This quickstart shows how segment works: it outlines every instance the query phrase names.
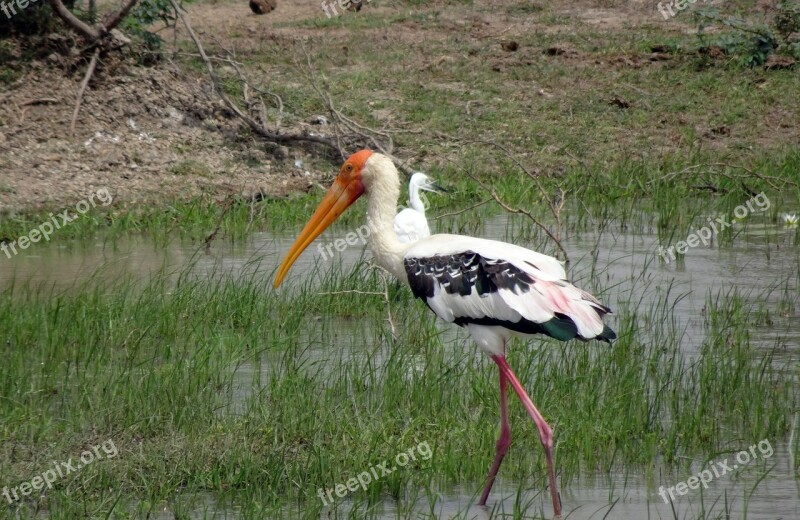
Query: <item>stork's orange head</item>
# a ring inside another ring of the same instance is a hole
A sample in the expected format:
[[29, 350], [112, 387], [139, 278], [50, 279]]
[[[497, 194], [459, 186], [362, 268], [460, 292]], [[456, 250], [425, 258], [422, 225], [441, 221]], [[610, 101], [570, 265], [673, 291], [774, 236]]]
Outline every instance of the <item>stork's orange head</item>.
[[356, 178], [359, 180], [361, 179], [361, 173], [367, 161], [373, 154], [372, 150], [364, 149], [355, 153], [348, 157], [341, 167], [340, 172], [336, 180], [337, 182], [341, 177], [343, 182], [348, 182]]
[[348, 158], [342, 166], [340, 172], [325, 195], [314, 213], [293, 244], [280, 266], [273, 287], [279, 287], [292, 265], [304, 250], [337, 218], [364, 193], [365, 187], [362, 181], [362, 172], [367, 161], [374, 153], [370, 150], [365, 149], [355, 153]]

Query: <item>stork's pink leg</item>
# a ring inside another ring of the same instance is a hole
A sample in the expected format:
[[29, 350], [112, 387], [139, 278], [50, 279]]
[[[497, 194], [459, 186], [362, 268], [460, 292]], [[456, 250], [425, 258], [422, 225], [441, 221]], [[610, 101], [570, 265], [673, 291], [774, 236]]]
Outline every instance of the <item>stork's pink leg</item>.
[[493, 464], [490, 469], [486, 484], [478, 504], [482, 506], [485, 505], [500, 466], [511, 442], [510, 428], [508, 419], [507, 406], [506, 385], [507, 377], [502, 368], [499, 370], [500, 388], [501, 418], [501, 430], [496, 445], [496, 451]]
[[545, 452], [549, 484], [554, 510], [554, 514], [556, 517], [560, 516], [561, 509], [555, 475], [552, 450], [553, 446], [553, 437], [551, 428], [537, 409], [525, 391], [523, 387], [508, 364], [504, 356], [492, 356], [492, 358], [497, 364], [502, 374], [505, 374], [509, 382], [536, 425]]

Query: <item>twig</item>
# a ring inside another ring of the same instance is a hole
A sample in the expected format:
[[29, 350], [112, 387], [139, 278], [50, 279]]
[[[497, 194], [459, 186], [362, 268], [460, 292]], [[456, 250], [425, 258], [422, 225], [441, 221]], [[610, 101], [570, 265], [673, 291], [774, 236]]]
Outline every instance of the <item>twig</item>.
[[234, 203], [234, 198], [231, 196], [226, 202], [220, 215], [213, 231], [206, 237], [204, 241], [205, 249], [205, 253], [208, 254], [210, 253], [210, 249], [211, 243], [216, 237], [221, 227], [224, 218], [232, 207]]
[[379, 274], [381, 278], [384, 285], [384, 289], [383, 294], [386, 306], [387, 320], [389, 323], [393, 341], [397, 342], [397, 338], [396, 329], [393, 320], [391, 310], [390, 300], [388, 290], [388, 282], [386, 278], [387, 271], [378, 265], [374, 267], [379, 270]]
[[[720, 162], [704, 163], [691, 165], [677, 171], [670, 172], [656, 179], [652, 179], [646, 183], [649, 184], [656, 182], [669, 180], [679, 175], [693, 171], [704, 167], [709, 168], [716, 167], [720, 167], [728, 169], [740, 169], [747, 173], [748, 176], [756, 178], [764, 182], [772, 188], [779, 191], [783, 188], [775, 183], [782, 182], [798, 188], [799, 184], [791, 180], [760, 174], [751, 169], [743, 166]], [[724, 171], [716, 171], [715, 173], [723, 177], [733, 180], [741, 181], [745, 176], [728, 173]]]
[[[241, 67], [242, 64], [235, 60], [235, 54], [224, 46], [215, 38], [213, 38], [216, 44], [228, 54], [228, 58], [224, 59], [216, 58], [231, 65], [236, 71], [243, 86], [243, 94], [248, 108], [253, 109], [255, 104], [250, 102], [248, 98], [248, 88], [258, 92], [259, 94], [272, 96], [276, 99], [278, 107], [278, 114], [276, 118], [276, 132], [279, 132], [284, 108], [282, 98], [278, 95], [270, 91], [261, 89], [250, 84]], [[266, 127], [268, 123], [266, 113], [265, 104], [261, 98], [258, 102], [258, 115], [262, 126]]]
[[[518, 167], [535, 182], [541, 193], [552, 210], [555, 205], [540, 183], [538, 176], [529, 171], [516, 157], [509, 149], [493, 141], [485, 140], [475, 140], [471, 141], [466, 141], [465, 144], [475, 143], [486, 144], [493, 146], [504, 152], [515, 164]], [[554, 215], [558, 220], [558, 214], [557, 216], [554, 211]]]
[[[788, 179], [782, 179], [772, 176], [768, 176], [760, 174], [746, 167], [739, 165], [733, 165], [726, 163], [710, 163], [710, 166], [719, 166], [731, 169], [737, 168], [743, 170], [749, 175], [763, 181], [774, 189], [778, 190], [782, 189], [777, 185], [771, 181], [782, 181], [793, 185], [797, 188], [798, 184]], [[718, 172], [721, 176], [731, 179], [741, 180], [742, 176], [733, 176], [730, 174], [723, 172]]]
[[482, 201], [466, 208], [455, 212], [445, 213], [429, 219], [430, 220], [438, 220], [446, 217], [459, 215], [463, 213], [485, 204], [492, 201], [494, 199], [490, 198]]
[[[565, 261], [569, 262], [567, 254], [560, 241], [562, 225], [560, 214], [566, 201], [563, 189], [559, 188], [560, 195], [557, 202], [552, 198], [544, 188], [540, 181], [539, 176], [528, 170], [516, 157], [510, 150], [496, 142], [485, 140], [476, 140], [468, 142], [475, 142], [485, 144], [496, 147], [505, 153], [526, 175], [532, 179], [542, 196], [545, 200], [556, 222], [556, 232], [554, 236], [550, 230], [537, 221], [530, 213], [521, 210], [517, 211], [528, 216], [554, 240], [565, 255]], [[496, 201], [506, 209], [509, 207], [500, 201], [493, 189], [492, 194]], [[471, 176], [474, 180], [478, 180]]]
[[376, 270], [381, 278], [384, 286], [384, 292], [370, 291], [350, 290], [323, 292], [318, 293], [318, 295], [330, 295], [353, 294], [379, 296], [383, 296], [386, 306], [387, 318], [390, 328], [393, 340], [397, 342], [396, 328], [392, 317], [390, 301], [388, 290], [388, 282], [386, 278], [387, 271], [383, 268], [373, 263], [369, 263], [369, 270]]
[[655, 182], [661, 181], [665, 181], [683, 173], [687, 173], [704, 165], [701, 164], [695, 164], [697, 165], [692, 165], [682, 169], [682, 170], [670, 172], [657, 179], [653, 179], [649, 180], [646, 184], [651, 184]]
[[[235, 60], [233, 60], [229, 57], [224, 58], [216, 56], [207, 56], [208, 59], [212, 61], [218, 61], [228, 63], [234, 62], [238, 65], [242, 65], [242, 63]], [[174, 56], [179, 56], [199, 58], [201, 55], [197, 53], [181, 52], [177, 52], [170, 53]], [[154, 51], [140, 50], [144, 54], [159, 55], [159, 52]]]
[[540, 228], [553, 240], [564, 255], [565, 263], [569, 264], [570, 261], [566, 250], [563, 246], [558, 238], [552, 234], [548, 228], [541, 223], [529, 212], [520, 208], [513, 208], [504, 203], [499, 197], [493, 189], [491, 194], [495, 201], [505, 210], [511, 213], [522, 214], [529, 218], [532, 222]]
[[371, 295], [375, 295], [382, 296], [385, 294], [382, 292], [377, 292], [354, 290], [345, 290], [341, 291], [333, 291], [316, 293], [319, 295], [333, 295], [348, 294]]
[[73, 113], [71, 123], [69, 129], [70, 136], [75, 136], [75, 128], [84, 93], [90, 79], [95, 69], [98, 59], [100, 51], [100, 47], [97, 47], [93, 54], [84, 77], [81, 84], [77, 95], [76, 104]]

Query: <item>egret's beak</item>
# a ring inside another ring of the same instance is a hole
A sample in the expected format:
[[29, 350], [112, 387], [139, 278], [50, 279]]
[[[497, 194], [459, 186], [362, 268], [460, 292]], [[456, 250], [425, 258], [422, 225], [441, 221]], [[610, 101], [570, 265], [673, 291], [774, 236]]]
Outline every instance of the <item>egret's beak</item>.
[[432, 181], [422, 186], [421, 185], [421, 189], [428, 191], [439, 193], [449, 193], [449, 190], [444, 188], [435, 182]]
[[359, 176], [346, 176], [343, 171], [336, 179], [325, 195], [316, 210], [299, 235], [279, 267], [274, 283], [276, 289], [282, 282], [292, 265], [301, 254], [313, 241], [319, 235], [351, 205], [364, 193], [364, 187]]

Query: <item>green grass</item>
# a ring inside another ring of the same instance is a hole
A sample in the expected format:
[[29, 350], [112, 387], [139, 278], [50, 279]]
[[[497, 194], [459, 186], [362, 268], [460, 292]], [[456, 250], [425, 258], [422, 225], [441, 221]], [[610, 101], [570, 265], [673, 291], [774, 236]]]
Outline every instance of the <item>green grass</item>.
[[[472, 481], [477, 493], [491, 456], [498, 426], [496, 371], [463, 334], [436, 326], [432, 315], [404, 289], [389, 288], [393, 319], [399, 326], [396, 341], [389, 334], [383, 297], [363, 294], [326, 294], [349, 290], [383, 292], [383, 285], [374, 273], [364, 278], [359, 269], [347, 273], [334, 265], [307, 279], [296, 273], [281, 291], [274, 291], [264, 273], [236, 278], [163, 272], [147, 281], [92, 279], [62, 291], [20, 284], [0, 295], [0, 328], [5, 351], [0, 373], [1, 482], [14, 485], [46, 470], [51, 461], [76, 457], [84, 448], [112, 439], [120, 453], [113, 459], [98, 461], [55, 483], [54, 490], [26, 501], [19, 511], [25, 518], [38, 508], [52, 512], [52, 518], [95, 517], [125, 518], [130, 506], [141, 516], [165, 503], [181, 510], [197, 492], [237, 506], [248, 519], [290, 509], [314, 519], [322, 512], [316, 489], [336, 484], [423, 441], [432, 446], [433, 458], [413, 464], [353, 495], [353, 507], [362, 514], [387, 495], [410, 504], [441, 488]], [[754, 347], [752, 331], [769, 323], [769, 294], [743, 295], [735, 290], [710, 295], [698, 352], [691, 356], [680, 348], [686, 337], [673, 313], [678, 294], [647, 285], [639, 302], [620, 300], [615, 325], [620, 338], [613, 346], [549, 341], [513, 344], [509, 361], [556, 431], [558, 464], [564, 486], [587, 472], [615, 472], [637, 468], [651, 475], [656, 459], [680, 475], [689, 459], [740, 448], [745, 441], [786, 439], [800, 402], [794, 366], [779, 355], [784, 345]], [[536, 432], [513, 399], [514, 446], [502, 474], [523, 486], [542, 487], [544, 463]], [[798, 302], [789, 282], [780, 295], [780, 309], [796, 308]]]
[[[504, 173], [499, 177], [485, 171], [485, 148], [465, 151], [460, 162], [447, 164], [428, 170], [452, 191], [447, 196], [431, 196], [430, 218], [458, 211], [490, 198], [490, 188], [508, 205], [530, 212], [542, 222], [554, 229], [556, 223], [543, 195], [553, 198], [563, 192], [565, 208], [562, 212], [562, 225], [574, 231], [583, 231], [614, 222], [623, 227], [644, 224], [656, 226], [663, 246], [667, 247], [682, 239], [710, 214], [733, 215], [734, 209], [763, 191], [771, 203], [765, 213], [771, 222], [777, 222], [783, 212], [796, 212], [800, 202], [800, 189], [794, 175], [800, 168], [800, 153], [796, 150], [752, 159], [748, 167], [718, 162], [711, 155], [698, 153], [688, 160], [672, 157], [661, 162], [630, 160], [611, 166], [603, 164], [575, 164], [556, 175], [540, 177], [542, 191], [509, 159], [499, 152], [494, 165]], [[99, 236], [111, 241], [133, 234], [143, 234], [161, 243], [176, 237], [197, 241], [205, 239], [220, 223], [219, 236], [235, 241], [242, 240], [253, 231], [283, 232], [301, 227], [321, 199], [322, 190], [285, 198], [266, 198], [257, 202], [234, 196], [230, 205], [209, 193], [188, 201], [176, 201], [132, 207], [96, 207], [51, 236], [50, 241], [93, 240]], [[51, 208], [43, 210], [0, 215], [0, 236], [12, 240], [26, 233], [65, 208]], [[436, 227], [442, 232], [475, 233], [488, 215], [495, 214], [500, 209], [493, 201], [468, 212], [438, 220]], [[362, 225], [363, 201], [341, 217], [342, 226]], [[730, 245], [733, 231], [720, 234], [719, 245]], [[179, 163], [173, 173], [189, 174], [187, 163]]]

